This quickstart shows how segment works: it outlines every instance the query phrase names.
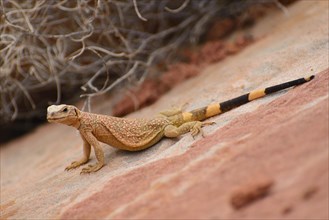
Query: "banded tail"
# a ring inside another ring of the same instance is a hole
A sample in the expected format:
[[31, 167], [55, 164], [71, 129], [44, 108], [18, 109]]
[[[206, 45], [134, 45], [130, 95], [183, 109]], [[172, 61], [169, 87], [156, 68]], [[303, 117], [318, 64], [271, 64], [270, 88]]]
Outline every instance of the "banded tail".
[[182, 112], [184, 122], [185, 121], [201, 121], [211, 117], [228, 111], [232, 109], [264, 96], [282, 90], [305, 83], [313, 79], [315, 75], [311, 75], [313, 76], [298, 79], [273, 86], [262, 89], [256, 90], [235, 98], [229, 100], [221, 103], [217, 103], [201, 108], [193, 110], [190, 112]]

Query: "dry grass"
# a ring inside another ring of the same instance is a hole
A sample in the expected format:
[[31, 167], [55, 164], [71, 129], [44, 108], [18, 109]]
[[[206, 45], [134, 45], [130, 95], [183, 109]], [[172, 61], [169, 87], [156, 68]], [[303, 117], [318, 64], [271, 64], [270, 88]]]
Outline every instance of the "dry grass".
[[227, 17], [238, 14], [252, 5], [265, 2], [278, 2], [274, 0], [263, 1], [225, 0], [185, 0], [177, 1], [165, 0], [159, 1], [149, 0], [30, 0], [0, 0], [0, 125], [18, 119], [23, 119], [43, 116], [45, 107], [50, 104], [58, 104], [71, 98], [82, 97], [86, 100], [85, 107], [89, 110], [91, 97], [107, 93], [119, 85], [131, 82], [141, 84], [149, 74], [158, 74], [156, 68], [150, 68], [161, 62], [161, 64], [177, 59], [175, 51], [179, 47], [198, 43], [214, 18]]

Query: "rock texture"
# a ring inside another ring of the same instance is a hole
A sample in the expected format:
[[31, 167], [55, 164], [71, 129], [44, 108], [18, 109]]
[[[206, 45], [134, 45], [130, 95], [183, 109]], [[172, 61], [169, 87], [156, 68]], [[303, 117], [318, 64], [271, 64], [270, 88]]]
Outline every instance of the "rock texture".
[[[251, 90], [312, 74], [316, 75], [314, 80], [301, 86], [255, 101], [212, 119], [218, 124], [205, 128], [206, 137], [194, 140], [189, 134], [175, 140], [165, 139], [146, 151], [131, 153], [104, 146], [108, 165], [95, 174], [79, 176], [79, 169], [64, 173], [65, 166], [82, 154], [81, 140], [72, 128], [51, 124], [42, 126], [34, 132], [1, 147], [1, 176], [0, 213], [1, 219], [48, 219], [52, 218], [67, 219], [124, 218], [185, 218], [263, 219], [268, 218], [285, 219], [328, 219], [328, 151], [329, 115], [328, 96], [329, 90], [328, 49], [328, 1], [300, 1], [290, 6], [288, 16], [279, 11], [268, 16], [254, 27], [251, 34], [263, 38], [236, 55], [206, 68], [203, 74], [187, 81], [172, 90], [155, 104], [128, 117], [144, 117], [158, 112], [162, 109], [188, 102], [188, 109], [204, 106], [210, 102], [226, 100]], [[105, 113], [106, 103], [100, 105], [94, 110]], [[236, 201], [241, 205], [234, 205]]]

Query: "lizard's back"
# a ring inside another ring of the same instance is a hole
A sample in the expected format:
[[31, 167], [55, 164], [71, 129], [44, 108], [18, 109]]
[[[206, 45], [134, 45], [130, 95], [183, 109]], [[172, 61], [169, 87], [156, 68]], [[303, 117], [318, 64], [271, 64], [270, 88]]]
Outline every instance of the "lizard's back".
[[93, 133], [98, 140], [104, 143], [106, 143], [114, 147], [122, 149], [131, 151], [135, 151], [145, 149], [151, 146], [159, 141], [163, 137], [163, 133], [164, 127], [170, 123], [166, 118], [158, 117], [151, 119], [140, 119], [120, 118], [102, 115], [95, 115], [97, 118], [97, 126], [95, 126]]

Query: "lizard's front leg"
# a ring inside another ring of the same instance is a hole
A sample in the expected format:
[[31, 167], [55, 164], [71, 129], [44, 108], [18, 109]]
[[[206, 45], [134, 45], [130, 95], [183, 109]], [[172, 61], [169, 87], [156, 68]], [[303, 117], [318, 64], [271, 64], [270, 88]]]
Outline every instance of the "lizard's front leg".
[[91, 150], [91, 146], [85, 139], [81, 134], [81, 136], [83, 140], [83, 158], [80, 159], [80, 160], [72, 162], [70, 165], [65, 168], [66, 171], [67, 169], [67, 171], [78, 167], [88, 162], [89, 160]]
[[96, 164], [90, 165], [87, 167], [82, 169], [81, 174], [86, 173], [95, 172], [102, 168], [104, 165], [104, 153], [98, 141], [90, 131], [81, 133], [89, 144], [92, 146], [93, 146], [96, 158], [98, 162]]

